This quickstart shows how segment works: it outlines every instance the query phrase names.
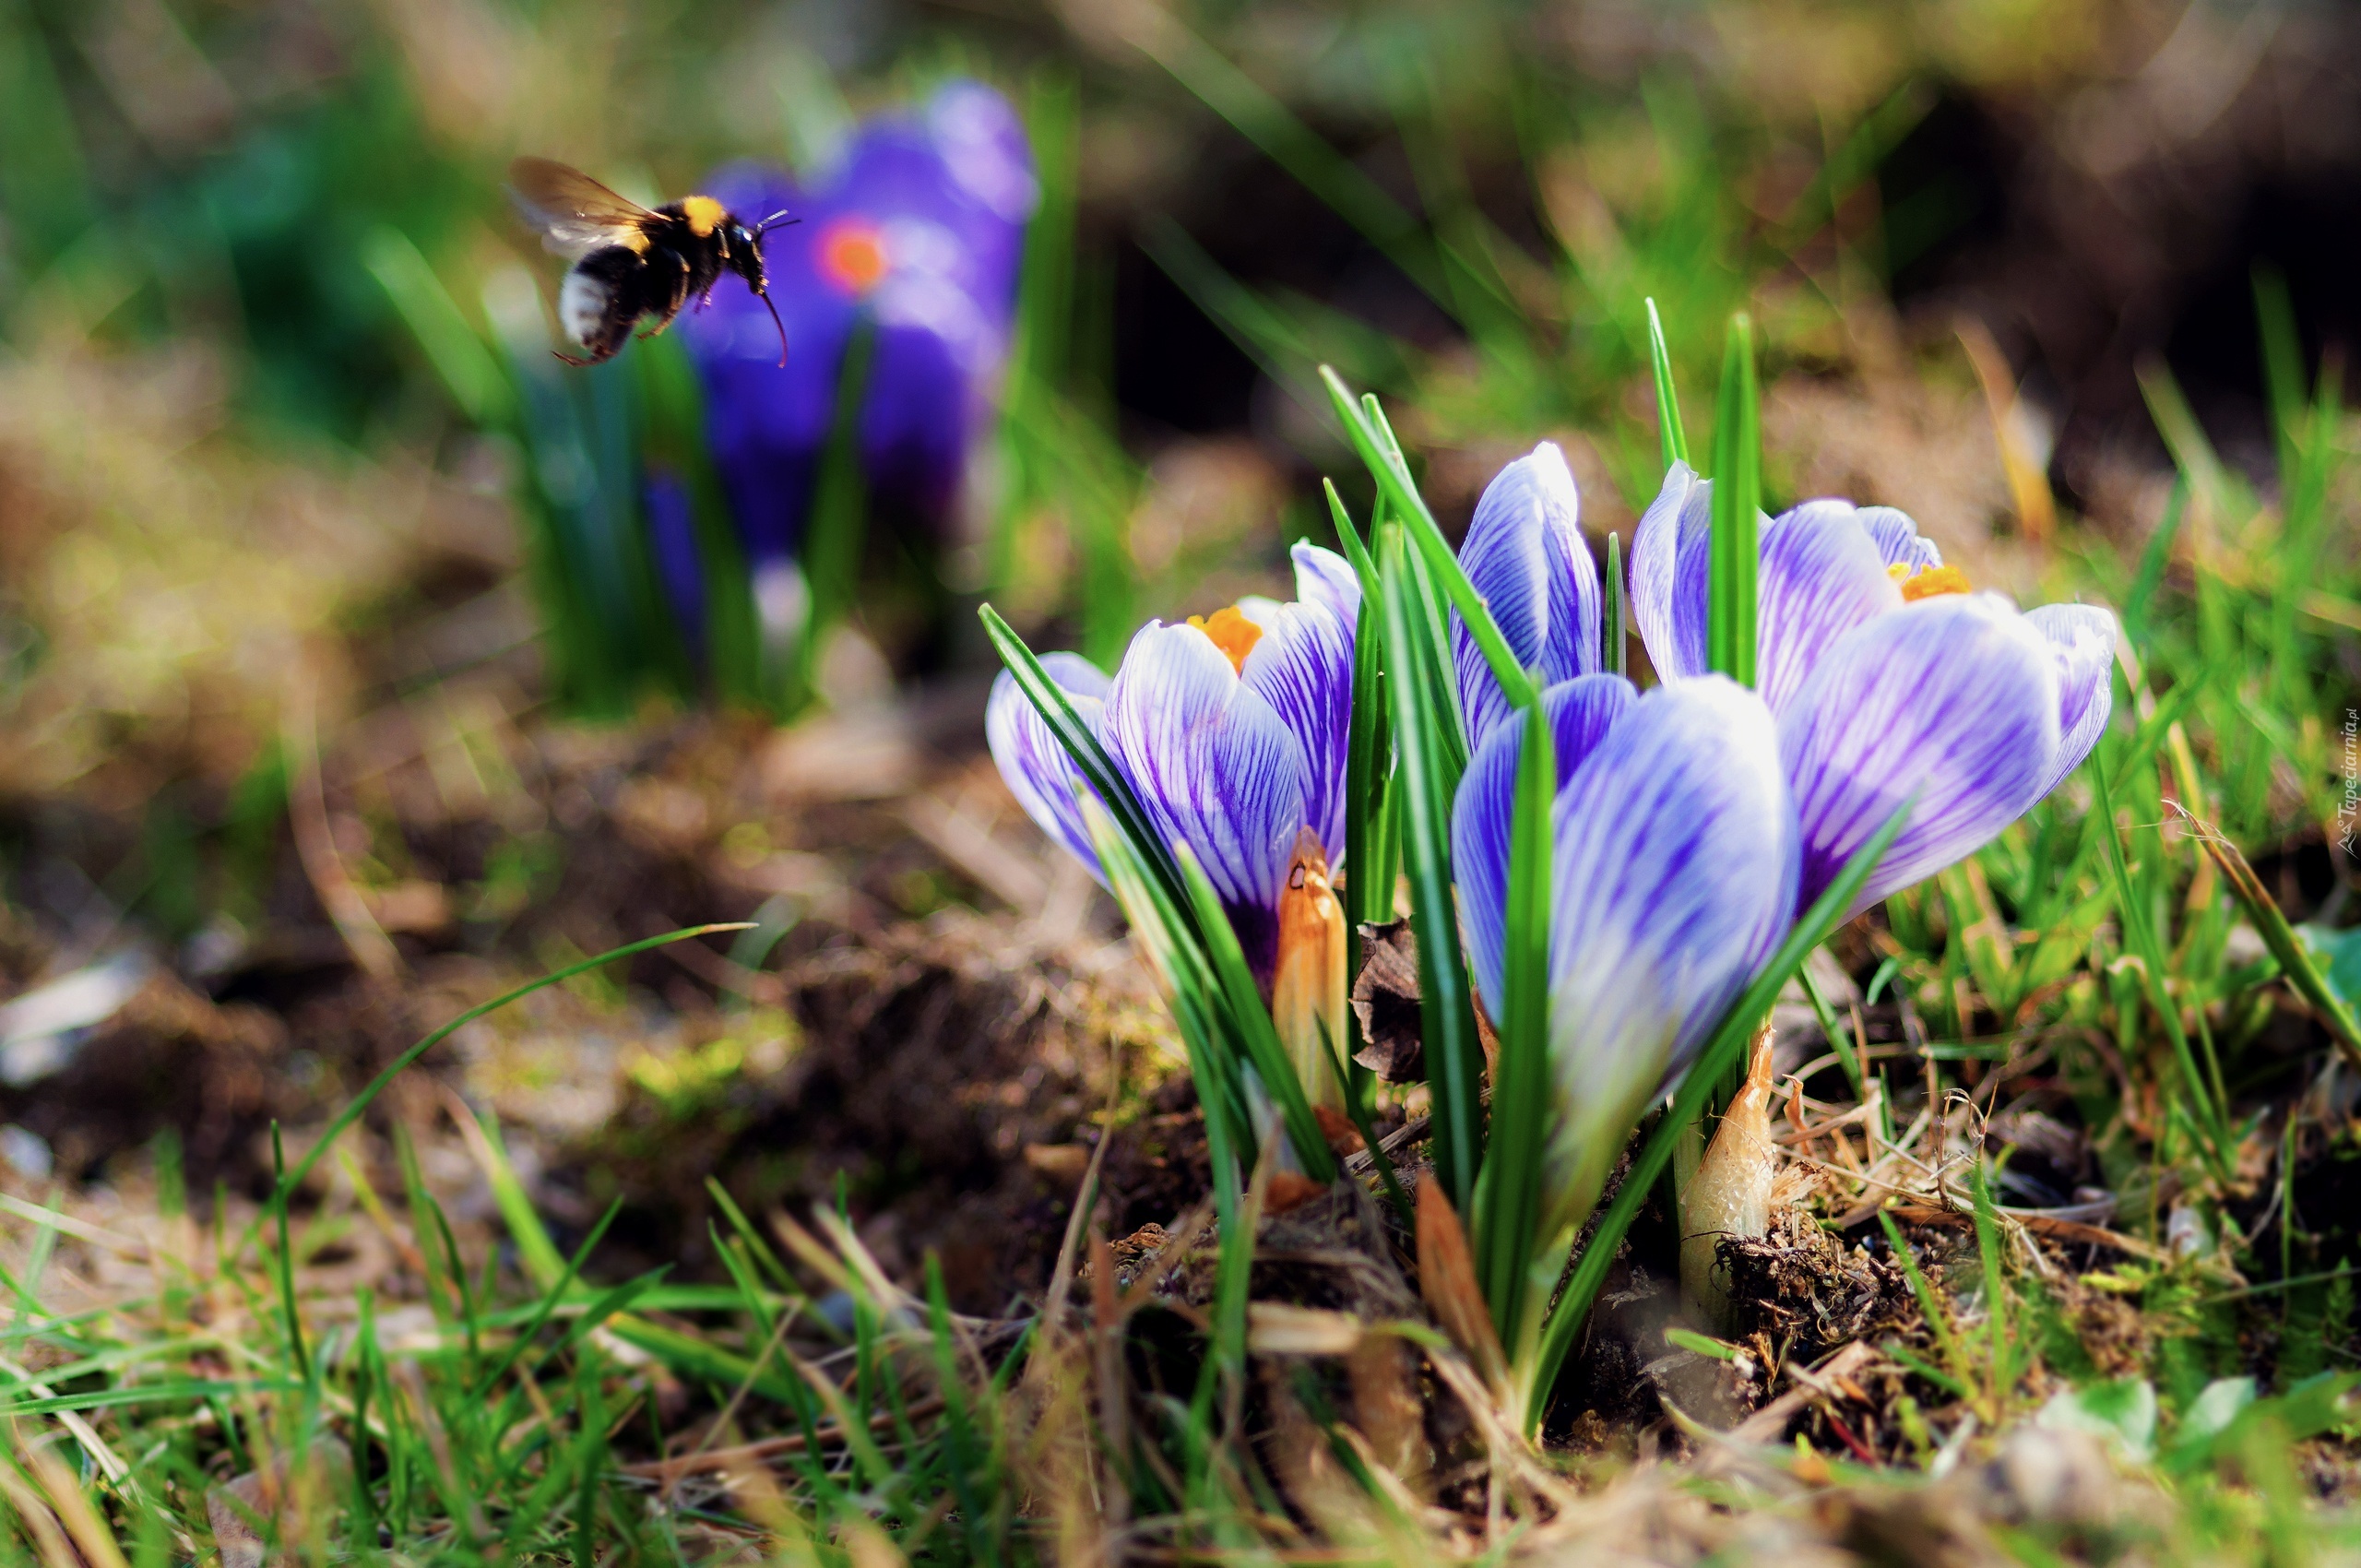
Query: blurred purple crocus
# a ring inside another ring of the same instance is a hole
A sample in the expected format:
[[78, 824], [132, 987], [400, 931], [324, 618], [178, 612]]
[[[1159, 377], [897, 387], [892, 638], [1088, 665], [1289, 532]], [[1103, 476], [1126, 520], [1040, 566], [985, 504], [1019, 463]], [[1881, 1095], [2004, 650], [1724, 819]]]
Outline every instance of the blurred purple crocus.
[[[1857, 898], [1854, 913], [1975, 851], [2042, 799], [2087, 756], [2109, 718], [2116, 622], [2102, 607], [2052, 604], [2022, 614], [2001, 595], [1976, 592], [1903, 512], [1836, 500], [1807, 501], [1761, 527], [1757, 662], [1762, 695], [1778, 724], [1782, 761], [1798, 814], [1802, 845], [1799, 906], [1816, 897], [1900, 804], [1916, 795], [1911, 818]], [[1659, 676], [1670, 681], [1704, 673], [1712, 486], [1677, 461], [1636, 530], [1631, 559], [1631, 612]]]
[[794, 562], [830, 433], [846, 348], [864, 314], [876, 331], [857, 434], [858, 451], [872, 498], [931, 520], [946, 519], [959, 500], [969, 445], [986, 422], [1010, 341], [1025, 228], [1039, 198], [1028, 145], [1015, 112], [993, 89], [964, 80], [940, 89], [918, 113], [879, 116], [855, 131], [834, 166], [805, 190], [782, 172], [745, 163], [723, 169], [710, 182], [710, 193], [734, 212], [791, 212], [800, 221], [770, 231], [764, 244], [772, 292], [789, 334], [788, 363], [777, 364], [777, 336], [762, 302], [730, 279], [717, 288], [710, 311], [689, 317], [684, 335], [706, 389], [707, 440], [758, 583]]

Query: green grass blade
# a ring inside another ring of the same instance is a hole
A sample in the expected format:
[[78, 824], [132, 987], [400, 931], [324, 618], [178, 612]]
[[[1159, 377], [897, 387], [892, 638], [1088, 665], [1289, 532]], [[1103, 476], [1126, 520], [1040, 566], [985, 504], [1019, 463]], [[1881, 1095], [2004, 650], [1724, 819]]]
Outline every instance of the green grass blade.
[[2229, 1142], [2225, 1131], [2225, 1116], [2197, 1063], [2181, 1023], [2178, 1007], [2165, 986], [2166, 958], [2148, 919], [2148, 906], [2134, 889], [2118, 835], [2106, 770], [2095, 754], [2088, 764], [2096, 801], [2098, 824], [2118, 894], [2118, 914], [2129, 944], [2140, 961], [2150, 1004], [2165, 1027], [2189, 1098], [2199, 1111], [2207, 1162], [2219, 1181], [2228, 1178]]
[[1347, 769], [1346, 873], [1347, 901], [1352, 923], [1383, 923], [1391, 919], [1394, 892], [1391, 858], [1382, 852], [1387, 786], [1394, 773], [1392, 737], [1387, 721], [1382, 606], [1376, 594], [1365, 592], [1358, 610], [1354, 659], [1353, 689]]
[[469, 322], [415, 244], [398, 229], [381, 222], [362, 240], [362, 261], [387, 295], [455, 403], [470, 422], [480, 426], [501, 422], [514, 411], [511, 387], [492, 350]]
[[1526, 707], [1537, 700], [1537, 691], [1508, 645], [1424, 502], [1392, 436], [1355, 399], [1333, 369], [1323, 364], [1319, 372], [1351, 445], [1372, 474], [1391, 513], [1402, 520], [1425, 565], [1470, 631], [1492, 673], [1513, 706]]
[[340, 1134], [357, 1121], [386, 1087], [432, 1048], [470, 1022], [539, 991], [619, 960], [676, 942], [715, 933], [745, 930], [749, 922], [720, 922], [677, 930], [620, 946], [542, 976], [463, 1013], [413, 1044], [386, 1068], [334, 1119], [311, 1148], [276, 1185], [272, 1201], [283, 1203], [303, 1182]]
[[1438, 1170], [1457, 1211], [1472, 1215], [1475, 1182], [1483, 1146], [1481, 1094], [1483, 1066], [1453, 897], [1449, 823], [1456, 778], [1450, 776], [1443, 753], [1442, 717], [1430, 711], [1432, 685], [1418, 659], [1429, 642], [1415, 626], [1404, 524], [1391, 519], [1381, 529], [1377, 552], [1402, 795], [1403, 853], [1410, 879], [1421, 983], [1423, 1039], [1433, 1106], [1431, 1121]]
[[2266, 265], [2257, 265], [2251, 275], [2263, 378], [2283, 498], [2296, 489], [2304, 434], [2302, 427], [2308, 416], [2299, 332], [2284, 275]]
[[1750, 319], [1741, 312], [1730, 320], [1715, 420], [1709, 600], [1708, 656], [1710, 668], [1751, 687], [1755, 680], [1761, 485], [1760, 410]]
[[1668, 347], [1655, 298], [1645, 299], [1649, 354], [1654, 381], [1663, 465], [1667, 471], [1674, 462], [1689, 462], [1689, 448], [1679, 410]]
[[1746, 1049], [1756, 1022], [1766, 1015], [1779, 992], [1813, 949], [1827, 939], [1905, 823], [1916, 797], [1894, 812], [1792, 929], [1764, 968], [1730, 1009], [1685, 1075], [1594, 1232], [1542, 1331], [1534, 1386], [1537, 1392], [1525, 1413], [1529, 1431], [1536, 1430], [1551, 1389], [1625, 1233], [1668, 1164], [1679, 1133], [1694, 1124], [1714, 1085]]
[[1477, 1266], [1501, 1344], [1516, 1346], [1523, 1315], [1542, 1303], [1528, 1303], [1527, 1276], [1537, 1246], [1544, 1160], [1551, 1106], [1548, 1021], [1550, 913], [1555, 879], [1552, 824], [1557, 769], [1551, 727], [1542, 706], [1527, 708], [1513, 802], [1503, 958], [1503, 1015], [1501, 1018], [1492, 1116], [1475, 1210]]

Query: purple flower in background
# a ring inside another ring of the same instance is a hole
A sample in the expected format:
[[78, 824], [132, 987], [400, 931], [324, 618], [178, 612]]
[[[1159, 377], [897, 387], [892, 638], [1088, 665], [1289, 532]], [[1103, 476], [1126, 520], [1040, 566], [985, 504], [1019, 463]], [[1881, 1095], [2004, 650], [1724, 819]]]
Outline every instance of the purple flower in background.
[[1038, 199], [1023, 125], [1002, 95], [976, 82], [955, 82], [938, 90], [919, 113], [880, 116], [858, 129], [836, 163], [807, 190], [779, 172], [742, 163], [717, 173], [710, 193], [733, 211], [790, 211], [800, 221], [770, 232], [764, 244], [772, 293], [789, 333], [788, 364], [778, 366], [776, 334], [761, 301], [725, 279], [709, 312], [689, 317], [685, 336], [706, 388], [707, 440], [757, 579], [794, 560], [833, 420], [846, 348], [864, 312], [876, 329], [858, 428], [858, 449], [872, 496], [885, 505], [941, 521], [957, 504], [969, 444], [985, 422], [1009, 342], [1026, 224]]
[[[1561, 781], [1554, 807], [1548, 1044], [1555, 1088], [1545, 1236], [1587, 1208], [1643, 1105], [1686, 1068], [1714, 1027], [1773, 952], [1792, 921], [1799, 864], [1797, 826], [1772, 714], [1760, 697], [1719, 675], [1674, 681], [1641, 695], [1619, 677], [1593, 673], [1558, 683], [1544, 694]], [[1453, 862], [1467, 946], [1488, 1008], [1500, 1014], [1511, 809], [1524, 725], [1497, 723], [1474, 752], [1453, 806]]]
[[[1908, 823], [1862, 892], [1853, 913], [1973, 853], [2038, 802], [2086, 757], [2109, 717], [2116, 624], [2106, 609], [2061, 603], [2022, 613], [1998, 594], [1977, 593], [1902, 512], [1825, 499], [1805, 503], [1762, 525], [1757, 664], [1762, 697], [1778, 724], [1782, 760], [1799, 815], [1803, 847], [1798, 902], [1814, 899], [1902, 802], [1917, 797]], [[1635, 533], [1631, 567], [1631, 612], [1658, 674], [1668, 681], [1704, 673], [1711, 484], [1676, 462]]]
[[[1289, 604], [1257, 598], [1182, 624], [1150, 623], [1136, 634], [1111, 682], [1077, 655], [1050, 655], [1044, 664], [1093, 725], [1160, 833], [1191, 849], [1223, 902], [1251, 965], [1266, 980], [1278, 968], [1279, 915], [1302, 833], [1308, 830], [1330, 870], [1340, 862], [1344, 847], [1345, 786], [1358, 584], [1347, 563], [1333, 552], [1300, 543], [1292, 550], [1299, 598]], [[1005, 671], [996, 681], [988, 710], [988, 734], [1001, 772], [1036, 823], [1097, 871], [1074, 799], [1072, 766]]]

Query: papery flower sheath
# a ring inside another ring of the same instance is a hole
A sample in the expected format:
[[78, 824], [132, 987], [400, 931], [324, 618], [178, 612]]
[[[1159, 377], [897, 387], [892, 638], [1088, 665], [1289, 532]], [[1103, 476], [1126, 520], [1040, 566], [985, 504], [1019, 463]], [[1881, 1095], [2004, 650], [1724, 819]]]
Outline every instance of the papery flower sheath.
[[[1797, 833], [1771, 712], [1756, 695], [1718, 675], [1679, 680], [1637, 696], [1619, 677], [1590, 674], [1544, 693], [1563, 783], [1554, 802], [1548, 1044], [1554, 1086], [1546, 1235], [1593, 1203], [1627, 1128], [1662, 1087], [1681, 1073], [1787, 930], [1796, 902]], [[1509, 867], [1509, 813], [1524, 726], [1502, 722], [1477, 746], [1454, 802], [1453, 857], [1468, 946], [1489, 1008], [1501, 1007], [1501, 907]]]
[[[1899, 805], [1916, 797], [1907, 825], [1861, 893], [1854, 912], [1974, 852], [2039, 801], [2086, 756], [2107, 720], [2116, 626], [2111, 613], [2098, 607], [2054, 604], [2023, 614], [1999, 594], [1978, 593], [1901, 511], [1817, 499], [1761, 525], [1756, 661], [1762, 695], [1779, 725], [1783, 764], [1797, 802], [1803, 844], [1799, 902], [1812, 900]], [[1631, 613], [1659, 676], [1670, 680], [1704, 673], [1712, 485], [1677, 461], [1634, 536], [1631, 578]]]
[[918, 114], [884, 115], [855, 131], [831, 169], [807, 191], [777, 171], [743, 163], [718, 172], [708, 188], [732, 210], [790, 211], [799, 220], [768, 232], [764, 256], [789, 339], [788, 364], [779, 367], [776, 333], [761, 303], [741, 285], [717, 289], [711, 311], [689, 318], [684, 331], [707, 396], [706, 426], [714, 457], [755, 574], [792, 559], [800, 544], [820, 458], [830, 436], [844, 355], [858, 318], [866, 313], [877, 329], [857, 435], [860, 458], [873, 498], [937, 522], [957, 503], [968, 448], [988, 417], [1012, 328], [1024, 231], [1039, 194], [1021, 122], [1001, 94], [971, 81], [942, 88]]
[[[1579, 493], [1560, 449], [1546, 441], [1502, 469], [1484, 490], [1458, 553], [1463, 566], [1519, 662], [1546, 685], [1599, 669], [1600, 580], [1579, 525]], [[1449, 616], [1465, 726], [1471, 746], [1510, 712], [1510, 705], [1456, 609]]]

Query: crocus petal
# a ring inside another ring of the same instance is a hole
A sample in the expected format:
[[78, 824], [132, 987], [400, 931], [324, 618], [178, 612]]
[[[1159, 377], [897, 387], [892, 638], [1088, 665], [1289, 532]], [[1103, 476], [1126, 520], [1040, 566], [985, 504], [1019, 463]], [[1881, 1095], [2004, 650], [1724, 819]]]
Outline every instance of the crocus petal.
[[[1103, 883], [1104, 878], [1074, 795], [1079, 778], [1065, 752], [1012, 674], [1004, 671], [996, 677], [989, 699], [986, 717], [988, 744], [1003, 779], [1029, 816], [1050, 836], [1066, 847]], [[1086, 659], [1072, 653], [1051, 652], [1041, 659], [1046, 672], [1066, 693], [1084, 721], [1098, 733], [1109, 678]]]
[[1226, 656], [1201, 629], [1152, 621], [1135, 636], [1107, 695], [1102, 735], [1160, 832], [1192, 849], [1228, 910], [1249, 962], [1267, 976], [1275, 961], [1276, 906], [1297, 832], [1306, 822], [1306, 765], [1302, 746], [1262, 693], [1240, 679]]
[[1323, 603], [1336, 615], [1349, 636], [1357, 629], [1361, 595], [1359, 580], [1348, 562], [1340, 553], [1300, 540], [1291, 550], [1299, 601]]
[[2116, 618], [2105, 608], [2075, 604], [2042, 605], [2025, 614], [2025, 620], [2047, 640], [2055, 661], [2059, 695], [2060, 746], [2040, 794], [2046, 796], [2086, 758], [2107, 724], [2112, 704], [2112, 671], [2118, 636]]
[[[1453, 803], [1453, 861], [1463, 933], [1487, 1011], [1497, 1019], [1503, 1004], [1504, 923], [1515, 784], [1525, 726], [1520, 721], [1495, 724], [1475, 749]], [[1559, 789], [1568, 780], [1636, 697], [1635, 688], [1621, 676], [1595, 672], [1558, 683], [1543, 693], [1544, 708], [1551, 723]]]
[[1772, 715], [1757, 695], [1719, 676], [1672, 682], [1635, 700], [1567, 784], [1556, 806], [1556, 900], [1552, 910], [1550, 1050], [1558, 1101], [1551, 1154], [1551, 1199], [1560, 1211], [1592, 1202], [1631, 1120], [1691, 1057], [1775, 946], [1791, 921], [1797, 874], [1797, 835]]
[[1667, 471], [1658, 495], [1643, 514], [1633, 537], [1631, 569], [1631, 611], [1653, 666], [1661, 681], [1708, 673], [1707, 639], [1711, 529], [1711, 481], [1701, 480], [1685, 462], [1675, 461]]
[[1904, 566], [1912, 572], [1942, 565], [1942, 555], [1934, 541], [1920, 535], [1914, 520], [1899, 509], [1882, 506], [1859, 507], [1856, 516], [1877, 547], [1885, 564]]
[[2032, 805], [2047, 787], [2059, 749], [2059, 700], [2055, 660], [2044, 636], [1996, 594], [1946, 595], [1913, 603], [1856, 629], [1833, 645], [1780, 718], [1781, 752], [1804, 836], [1801, 902], [1815, 898], [1899, 805], [1916, 794], [1909, 821], [1848, 913], [1854, 913], [1975, 850]]
[[1320, 837], [1333, 868], [1342, 861], [1354, 659], [1354, 628], [1325, 603], [1309, 599], [1303, 602], [1275, 606], [1255, 621], [1264, 630], [1240, 671], [1243, 683], [1264, 699], [1299, 744], [1304, 766], [1305, 816], [1297, 826], [1310, 825]]
[[[1459, 553], [1463, 566], [1520, 664], [1548, 684], [1597, 669], [1601, 609], [1598, 576], [1579, 527], [1579, 494], [1560, 447], [1546, 441], [1502, 469], [1484, 491]], [[1481, 651], [1454, 609], [1450, 617], [1458, 683], [1468, 736], [1479, 738], [1511, 710]]]
[[1775, 518], [1762, 535], [1758, 622], [1758, 685], [1774, 716], [1782, 712], [1835, 640], [1865, 622], [1900, 608], [1904, 601], [1858, 510], [1843, 500], [1816, 500], [1802, 504]]

